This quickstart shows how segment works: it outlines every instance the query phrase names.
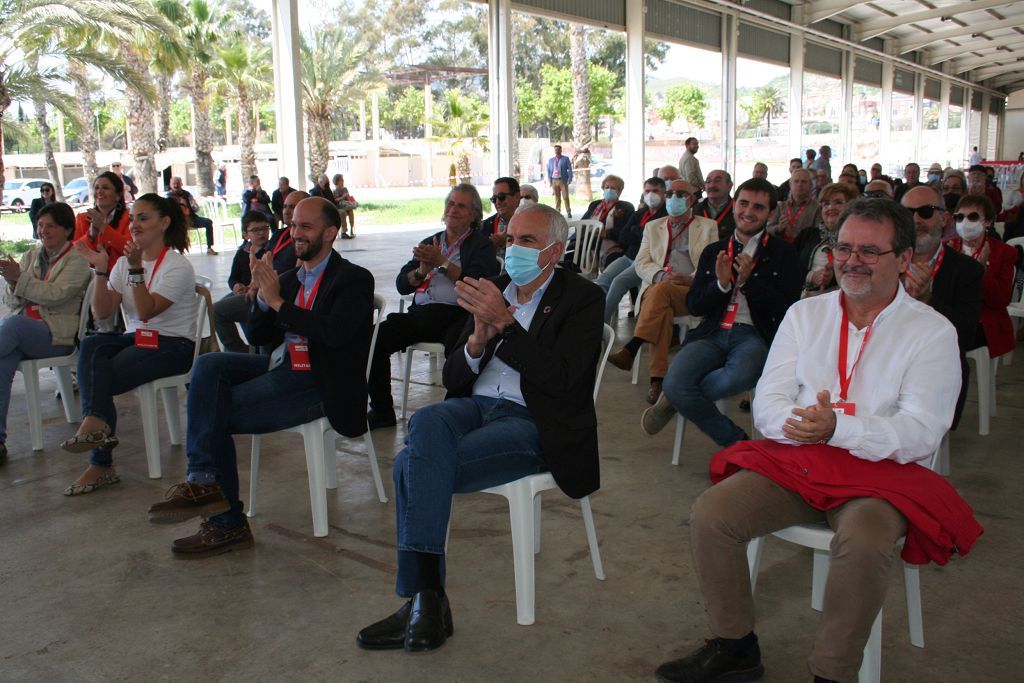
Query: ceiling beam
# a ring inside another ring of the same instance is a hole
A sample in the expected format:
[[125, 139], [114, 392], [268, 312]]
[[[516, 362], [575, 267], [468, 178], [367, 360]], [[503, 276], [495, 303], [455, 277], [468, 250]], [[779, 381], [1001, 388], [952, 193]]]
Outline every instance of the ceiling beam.
[[859, 5], [866, 4], [870, 0], [819, 0], [809, 3], [804, 6], [809, 8], [809, 11], [805, 11], [805, 19], [807, 24], [811, 24], [834, 16]]
[[1024, 52], [1004, 51], [997, 51], [981, 56], [971, 56], [967, 58], [961, 59], [953, 63], [951, 73], [958, 74], [998, 62], [1024, 57]]
[[994, 79], [989, 82], [989, 87], [997, 88], [1011, 86], [1015, 86], [1018, 84], [1024, 84], [1024, 75], [1014, 74], [1007, 74]]
[[886, 17], [876, 20], [861, 23], [854, 32], [854, 39], [860, 42], [880, 35], [899, 27], [931, 19], [942, 18], [952, 18], [959, 14], [975, 11], [980, 11], [1013, 4], [1018, 0], [975, 0], [919, 12], [915, 12], [894, 17]]
[[983, 42], [976, 39], [965, 45], [955, 46], [951, 45], [926, 52], [925, 63], [931, 66], [935, 66], [943, 62], [959, 58], [972, 59], [976, 57], [973, 53], [982, 53], [985, 58], [994, 58], [1001, 54], [1010, 54], [1009, 52], [1001, 51], [997, 48], [1005, 47], [1011, 50], [1024, 49], [1024, 35], [1020, 35], [1018, 39], [1008, 39], [1004, 38]]
[[1024, 56], [1008, 64], [1004, 64], [978, 69], [972, 72], [972, 80], [979, 81], [983, 81], [1000, 74], [1017, 72], [1024, 76]]
[[982, 33], [989, 31], [1008, 28], [1014, 28], [1020, 25], [1020, 16], [1015, 16], [1010, 18], [975, 23], [971, 26], [951, 28], [908, 38], [897, 41], [897, 53], [903, 54], [920, 49], [928, 45], [945, 40]]

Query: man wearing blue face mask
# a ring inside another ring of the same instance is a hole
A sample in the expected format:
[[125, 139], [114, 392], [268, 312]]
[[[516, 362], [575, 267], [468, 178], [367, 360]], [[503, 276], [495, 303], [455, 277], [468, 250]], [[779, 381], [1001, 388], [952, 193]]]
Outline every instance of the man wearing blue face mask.
[[445, 401], [419, 410], [412, 416], [405, 448], [396, 457], [393, 469], [396, 496], [398, 560], [397, 593], [409, 601], [394, 614], [360, 631], [356, 642], [365, 649], [434, 650], [453, 634], [453, 623], [445, 583], [444, 554], [453, 493], [477, 491], [548, 470], [565, 494], [580, 499], [599, 488], [598, 446], [593, 391], [602, 338], [602, 291], [580, 275], [558, 268], [568, 230], [566, 220], [553, 208], [537, 204], [517, 212], [510, 221], [505, 273], [494, 280], [466, 278], [455, 284], [459, 305], [471, 315], [459, 342], [445, 364], [443, 376], [448, 395]]
[[646, 342], [651, 344], [650, 383], [646, 401], [654, 405], [662, 392], [662, 381], [668, 368], [668, 360], [674, 317], [689, 314], [686, 298], [692, 284], [696, 264], [705, 248], [718, 239], [718, 226], [714, 220], [693, 215], [696, 190], [689, 182], [675, 179], [670, 185], [666, 200], [667, 217], [648, 222], [634, 266], [639, 277], [651, 287], [645, 290], [633, 337], [623, 348], [609, 356], [609, 362], [624, 370], [630, 370], [642, 344]]

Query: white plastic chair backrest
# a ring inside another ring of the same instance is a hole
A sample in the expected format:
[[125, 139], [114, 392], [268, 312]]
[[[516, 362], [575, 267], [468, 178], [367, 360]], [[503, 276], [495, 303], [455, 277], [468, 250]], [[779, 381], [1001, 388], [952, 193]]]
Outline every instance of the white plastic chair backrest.
[[[1020, 302], [1022, 298], [1022, 290], [1015, 284], [1011, 296], [1011, 304], [1015, 304]], [[1006, 241], [1007, 245], [1015, 248], [1018, 247], [1024, 248], [1024, 237], [1016, 237]]]
[[90, 309], [93, 296], [93, 292], [96, 285], [96, 277], [92, 276], [86, 288], [80, 309], [80, 313], [76, 344], [81, 342], [85, 337], [90, 316]]
[[387, 306], [386, 298], [381, 294], [375, 292], [373, 296], [373, 304], [374, 308], [373, 319], [373, 329], [369, 351], [366, 370], [366, 376], [368, 381], [380, 324]]
[[615, 339], [615, 331], [609, 324], [603, 324], [603, 331], [601, 353], [599, 359], [593, 394], [593, 399], [596, 405], [597, 399], [604, 372], [609, 354]]
[[196, 308], [196, 330], [194, 340], [193, 368], [199, 354], [201, 344], [203, 337], [204, 325], [206, 321], [207, 303], [206, 298], [200, 293], [196, 291], [195, 297], [197, 301]]
[[599, 238], [602, 227], [601, 221], [589, 219], [571, 222], [576, 225], [576, 243], [572, 261], [578, 265], [583, 273], [588, 273], [595, 269], [600, 242]]
[[202, 286], [212, 293], [212, 280], [208, 277], [201, 275], [195, 275], [195, 284]]

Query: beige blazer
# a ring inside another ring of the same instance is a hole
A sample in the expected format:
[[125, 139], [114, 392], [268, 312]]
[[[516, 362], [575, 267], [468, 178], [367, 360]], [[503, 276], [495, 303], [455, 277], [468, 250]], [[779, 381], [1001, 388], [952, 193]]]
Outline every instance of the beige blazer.
[[[669, 242], [669, 237], [667, 228], [668, 216], [646, 223], [640, 248], [634, 263], [636, 272], [646, 284], [653, 284], [655, 276], [664, 269], [664, 264]], [[704, 249], [711, 244], [718, 241], [718, 226], [715, 220], [696, 215], [686, 230], [691, 259], [696, 267]]]
[[21, 274], [14, 286], [8, 282], [4, 292], [4, 301], [13, 315], [21, 314], [28, 303], [40, 304], [40, 314], [42, 321], [50, 328], [53, 346], [73, 345], [78, 328], [80, 312], [83, 296], [92, 276], [88, 263], [74, 247], [51, 268], [46, 282], [41, 279], [38, 256], [41, 246], [37, 245], [24, 255], [20, 262]]

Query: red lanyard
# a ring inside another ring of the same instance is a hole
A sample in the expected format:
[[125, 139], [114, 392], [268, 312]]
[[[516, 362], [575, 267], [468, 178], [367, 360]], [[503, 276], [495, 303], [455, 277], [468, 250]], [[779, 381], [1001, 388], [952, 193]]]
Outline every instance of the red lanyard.
[[657, 212], [651, 209], [648, 209], [643, 216], [640, 221], [640, 226], [644, 227], [645, 225]]
[[[722, 221], [731, 213], [734, 200], [731, 199], [727, 205], [715, 220], [718, 225], [721, 225]], [[710, 203], [706, 203], [705, 208], [703, 211], [703, 216], [710, 218], [708, 211], [710, 207]]]
[[278, 253], [292, 242], [292, 237], [290, 228], [287, 227], [282, 230], [286, 231], [286, 235], [281, 239], [278, 242], [275, 246], [272, 252], [272, 258], [275, 258]]
[[[979, 247], [975, 249], [972, 255], [971, 255], [976, 261], [981, 262], [981, 258], [982, 252], [989, 238], [986, 236]], [[963, 254], [966, 242], [961, 239], [959, 239], [954, 242], [954, 246]], [[934, 271], [933, 276], [934, 278]]]
[[849, 319], [845, 303], [844, 294], [840, 293], [840, 304], [842, 308], [842, 314], [838, 358], [838, 367], [840, 390], [840, 397], [843, 402], [847, 401], [849, 388], [854, 373], [868, 344], [873, 323], [867, 326], [864, 338], [855, 361], [850, 369], [849, 375], [847, 375], [847, 364], [849, 328]]
[[297, 302], [296, 302], [299, 307], [310, 311], [314, 302], [323, 276], [323, 272], [321, 272], [310, 291], [308, 306], [305, 296], [305, 283], [302, 284], [298, 293]]
[[599, 220], [603, 223], [606, 219], [608, 215], [615, 206], [615, 202], [612, 202], [602, 209], [599, 217]]
[[805, 203], [797, 212], [795, 219], [792, 213], [792, 201], [787, 202], [787, 216], [790, 227], [795, 229], [798, 222], [803, 213], [810, 204], [810, 202]]
[[[472, 229], [468, 229], [451, 245], [442, 251], [442, 258], [447, 261], [452, 253], [453, 254], [468, 237]], [[424, 293], [428, 288], [429, 284], [433, 277], [435, 271], [431, 271], [416, 290], [417, 293]]]
[[[734, 236], [730, 236], [727, 246], [727, 254], [731, 265], [733, 263], [734, 255], [734, 244], [736, 240]], [[751, 270], [751, 273], [757, 265], [760, 257], [759, 249], [757, 256], [754, 258]], [[761, 246], [764, 247], [767, 243], [770, 235], [765, 231]], [[737, 275], [735, 271], [731, 269], [730, 274], [731, 282], [735, 283]]]
[[694, 219], [694, 215], [690, 217], [679, 231], [673, 236], [671, 226], [667, 220], [666, 223], [666, 227], [669, 237], [669, 242], [665, 254], [663, 266], [667, 266], [669, 263], [673, 245], [675, 240], [679, 238], [688, 228]]
[[165, 246], [162, 251], [157, 260], [151, 272], [149, 281], [147, 284], [147, 289], [151, 288], [153, 280], [158, 269], [162, 263], [167, 252], [168, 252], [168, 248]]
[[931, 271], [931, 277], [933, 281], [942, 264], [944, 258], [945, 248], [943, 245], [940, 245], [934, 264]]
[[46, 275], [42, 279], [44, 282], [48, 280], [49, 276], [58, 262], [71, 250], [72, 244], [69, 242], [65, 248], [53, 261], [49, 263]]

